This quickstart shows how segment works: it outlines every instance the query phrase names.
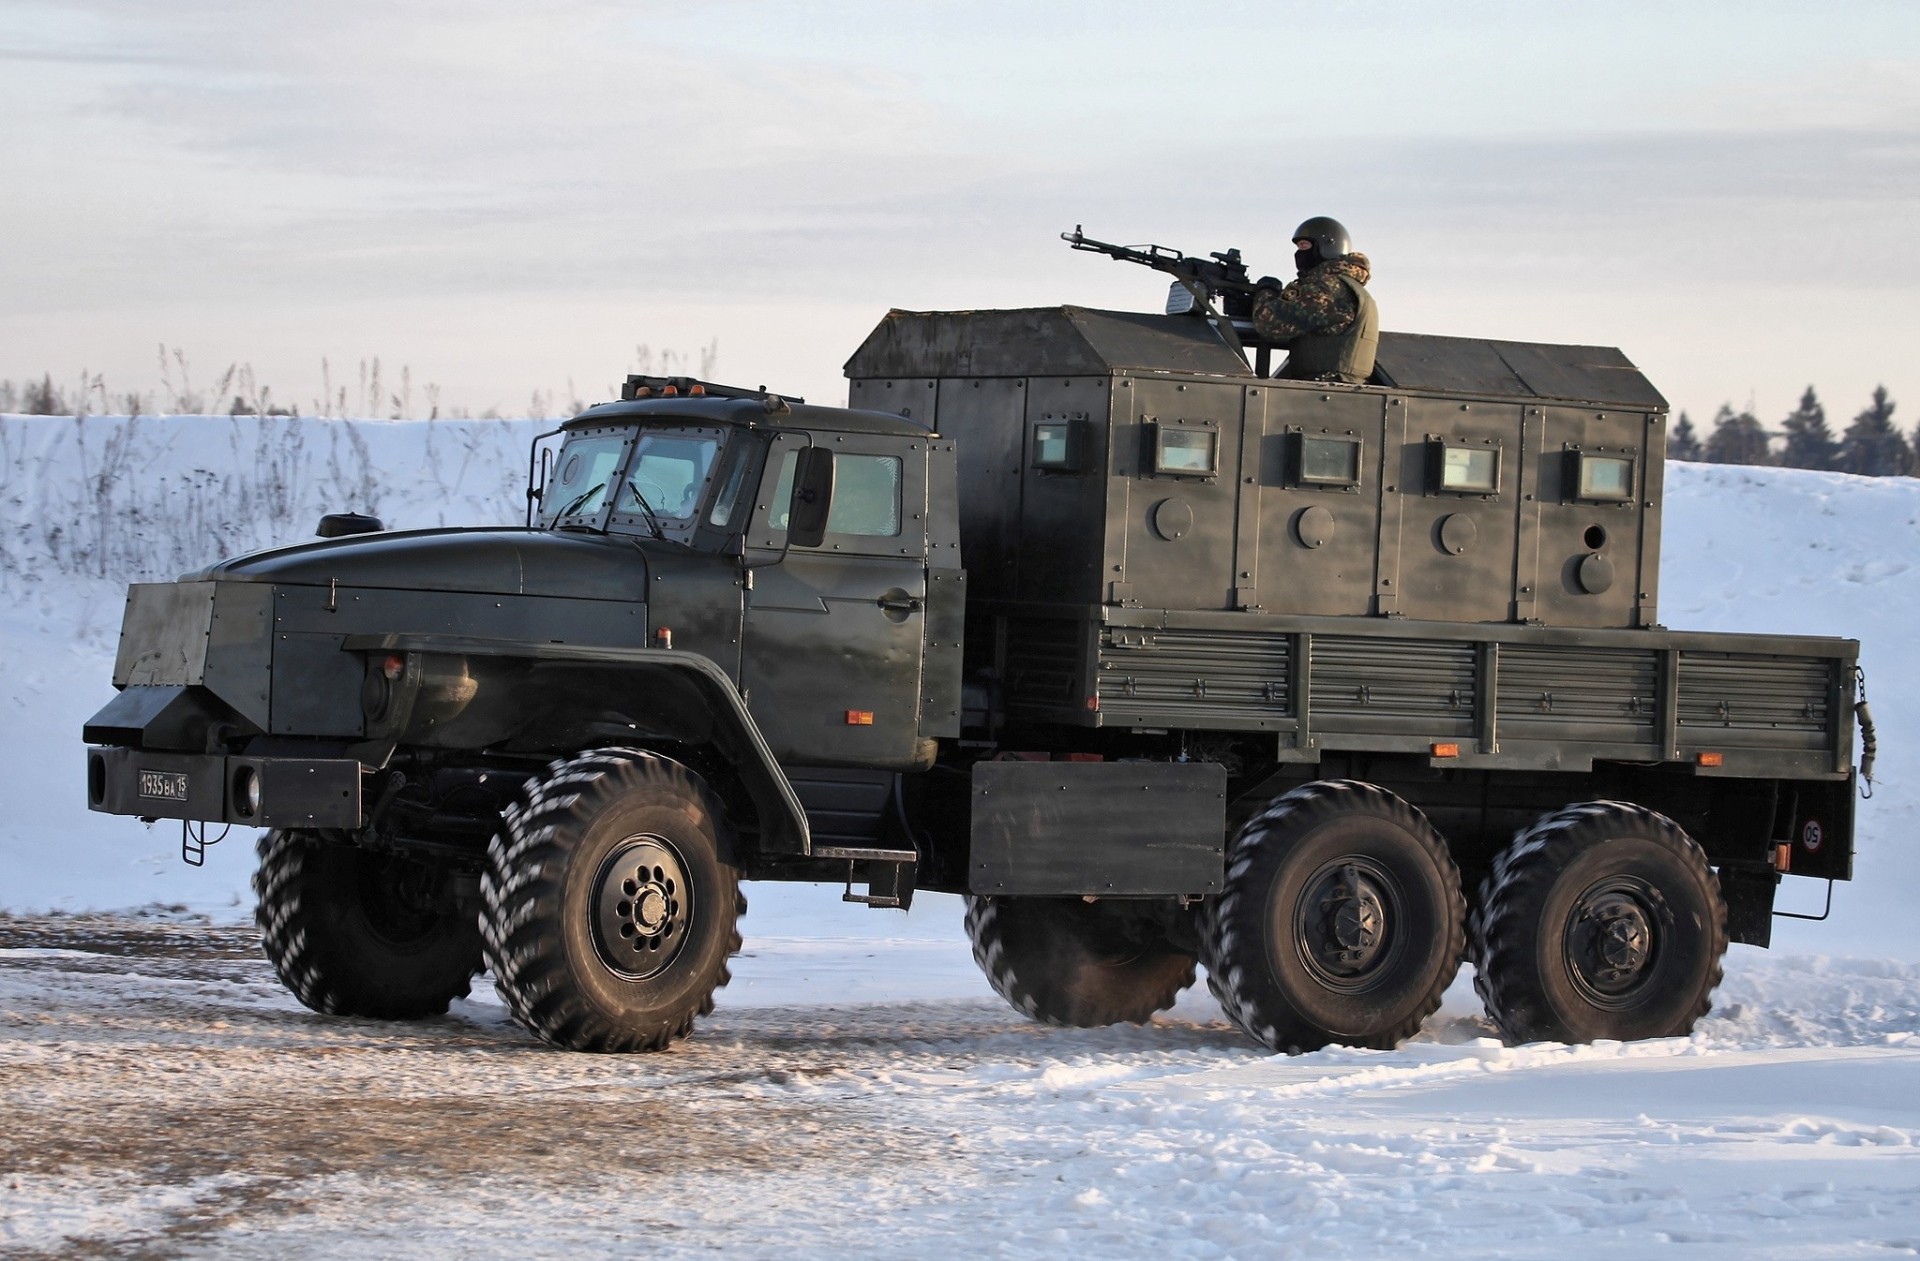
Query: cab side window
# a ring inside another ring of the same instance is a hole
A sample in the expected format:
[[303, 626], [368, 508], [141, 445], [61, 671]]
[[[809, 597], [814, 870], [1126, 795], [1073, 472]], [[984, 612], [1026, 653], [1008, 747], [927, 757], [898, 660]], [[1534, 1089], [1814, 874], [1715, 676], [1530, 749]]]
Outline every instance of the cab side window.
[[894, 456], [844, 454], [836, 457], [834, 494], [828, 517], [827, 532], [869, 536], [898, 536], [901, 530], [901, 458]]
[[[826, 529], [826, 533], [868, 537], [892, 537], [901, 534], [902, 460], [895, 456], [836, 453], [834, 463], [834, 489]], [[775, 530], [786, 529], [798, 452], [787, 452], [783, 457], [769, 508], [768, 525]]]

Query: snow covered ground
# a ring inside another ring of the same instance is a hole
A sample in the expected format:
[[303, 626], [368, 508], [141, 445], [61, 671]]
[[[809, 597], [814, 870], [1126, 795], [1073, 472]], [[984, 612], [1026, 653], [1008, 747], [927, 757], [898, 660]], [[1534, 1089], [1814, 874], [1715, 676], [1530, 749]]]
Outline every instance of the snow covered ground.
[[1442, 1256], [1563, 1258], [1681, 1245], [1701, 1259], [1889, 1257], [1920, 1251], [1920, 967], [1823, 963], [1737, 950], [1719, 1008], [1690, 1039], [1624, 1045], [1501, 1047], [1459, 985], [1419, 1039], [1391, 1053], [1332, 1050], [1295, 1058], [1267, 1056], [1227, 1026], [1202, 990], [1150, 1027], [1063, 1031], [1027, 1023], [983, 990], [961, 948], [914, 932], [862, 943], [762, 932], [748, 912], [748, 947], [718, 1012], [675, 1052], [594, 1058], [534, 1046], [488, 992], [420, 1025], [331, 1020], [306, 1013], [275, 982], [248, 934], [169, 922], [0, 920], [0, 1100], [8, 1154], [0, 1181], [0, 1255], [469, 1258], [601, 1255], [889, 1258], [1115, 1256], [1202, 1258]]
[[[1774, 952], [1735, 947], [1715, 1011], [1691, 1039], [1625, 1046], [1504, 1048], [1491, 1041], [1464, 979], [1418, 1040], [1398, 1050], [1269, 1058], [1228, 1027], [1202, 987], [1151, 1028], [1069, 1032], [1026, 1024], [990, 993], [968, 956], [955, 899], [923, 896], [910, 916], [841, 906], [834, 889], [754, 887], [736, 979], [691, 1043], [667, 1055], [612, 1060], [545, 1052], [514, 1028], [488, 992], [421, 1026], [329, 1021], [303, 1012], [275, 983], [246, 929], [252, 839], [235, 832], [197, 872], [178, 862], [178, 831], [86, 812], [78, 727], [105, 700], [125, 578], [169, 577], [220, 552], [306, 536], [322, 510], [368, 509], [401, 526], [517, 519], [528, 423], [360, 424], [278, 421], [265, 442], [249, 421], [0, 420], [0, 756], [9, 802], [1, 827], [0, 942], [0, 1254], [537, 1256], [602, 1251], [743, 1256], [1053, 1256], [1067, 1249], [1178, 1257], [1445, 1255], [1555, 1257], [1674, 1243], [1701, 1257], [1920, 1255], [1920, 840], [1915, 839], [1920, 685], [1906, 669], [1910, 629], [1920, 622], [1920, 481], [1692, 465], [1670, 468], [1661, 617], [1672, 626], [1858, 636], [1881, 730], [1880, 790], [1860, 808], [1858, 882], [1838, 887], [1828, 923], [1778, 921]], [[1786, 909], [1819, 910], [1821, 886], [1790, 881]], [[160, 904], [176, 912], [85, 916]]]

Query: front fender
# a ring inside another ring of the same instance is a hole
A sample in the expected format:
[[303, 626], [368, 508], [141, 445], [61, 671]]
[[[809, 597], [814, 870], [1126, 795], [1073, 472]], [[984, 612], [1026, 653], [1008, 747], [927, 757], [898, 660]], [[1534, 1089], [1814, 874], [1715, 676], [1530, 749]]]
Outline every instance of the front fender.
[[342, 646], [348, 651], [368, 653], [388, 652], [559, 664], [621, 672], [665, 672], [683, 686], [674, 691], [696, 697], [704, 704], [709, 720], [706, 738], [735, 769], [760, 819], [762, 849], [772, 853], [811, 854], [811, 836], [804, 808], [753, 719], [735, 685], [720, 666], [702, 654], [672, 649], [608, 647], [419, 634], [349, 635]]

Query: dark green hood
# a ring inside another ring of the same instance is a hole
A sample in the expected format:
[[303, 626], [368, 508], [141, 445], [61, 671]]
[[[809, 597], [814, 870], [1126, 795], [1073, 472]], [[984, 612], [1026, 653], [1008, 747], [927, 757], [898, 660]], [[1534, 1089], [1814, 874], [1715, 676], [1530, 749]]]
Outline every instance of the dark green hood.
[[183, 576], [181, 581], [232, 580], [321, 586], [333, 581], [355, 587], [632, 600], [644, 591], [646, 565], [632, 538], [526, 529], [478, 528], [386, 532], [320, 540], [250, 553]]

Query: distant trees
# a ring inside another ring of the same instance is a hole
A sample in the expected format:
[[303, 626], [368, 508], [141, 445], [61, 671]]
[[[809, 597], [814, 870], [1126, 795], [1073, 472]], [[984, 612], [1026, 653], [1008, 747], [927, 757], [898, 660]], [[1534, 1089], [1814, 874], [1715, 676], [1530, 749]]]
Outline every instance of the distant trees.
[[1906, 475], [1913, 470], [1913, 449], [1906, 438], [1893, 426], [1892, 417], [1895, 407], [1883, 385], [1875, 388], [1870, 405], [1855, 417], [1841, 440], [1838, 467], [1843, 471], [1872, 476]]
[[32, 415], [53, 415], [68, 414], [69, 410], [63, 392], [47, 374], [41, 381], [26, 380], [17, 387], [10, 381], [0, 382], [0, 410]]
[[1803, 395], [1797, 408], [1782, 421], [1782, 429], [1786, 439], [1778, 462], [1787, 467], [1810, 469], [1834, 469], [1841, 449], [1827, 425], [1824, 407], [1819, 403], [1813, 386], [1809, 385]]
[[1758, 465], [1772, 463], [1767, 435], [1754, 415], [1745, 411], [1736, 414], [1729, 405], [1723, 404], [1715, 417], [1714, 426], [1705, 446], [1704, 459], [1713, 463]]
[[1703, 457], [1703, 449], [1689, 415], [1683, 410], [1668, 439], [1667, 452], [1669, 458], [1690, 461], [1700, 461]]
[[1883, 385], [1876, 387], [1866, 408], [1857, 414], [1841, 436], [1835, 437], [1814, 387], [1809, 384], [1796, 407], [1783, 418], [1777, 433], [1768, 433], [1750, 409], [1736, 412], [1729, 403], [1721, 406], [1703, 443], [1685, 411], [1672, 429], [1667, 446], [1668, 458], [1730, 464], [1767, 465], [1846, 472], [1872, 476], [1920, 475], [1920, 426], [1910, 436], [1901, 432], [1894, 420], [1896, 405]]

